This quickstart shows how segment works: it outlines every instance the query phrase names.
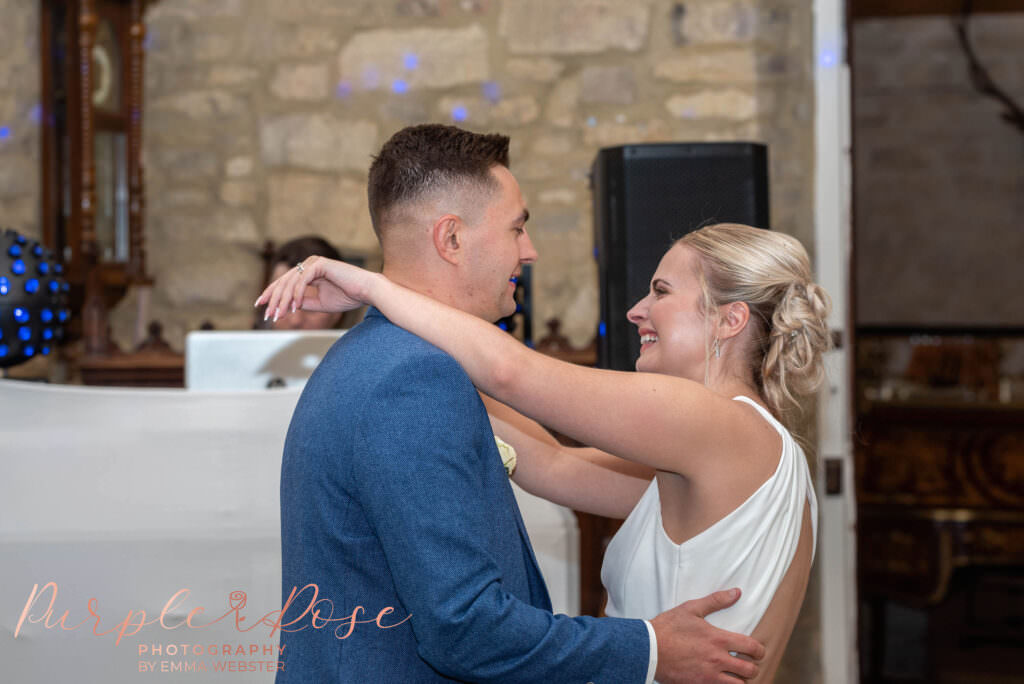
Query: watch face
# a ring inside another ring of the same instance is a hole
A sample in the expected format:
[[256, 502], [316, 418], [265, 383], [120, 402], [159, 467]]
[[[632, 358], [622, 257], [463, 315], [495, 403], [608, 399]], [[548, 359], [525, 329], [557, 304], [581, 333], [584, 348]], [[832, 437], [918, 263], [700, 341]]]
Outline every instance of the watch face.
[[95, 43], [92, 50], [93, 64], [93, 86], [92, 101], [95, 108], [117, 113], [120, 109], [121, 97], [121, 57], [115, 27], [108, 19], [102, 19], [99, 24]]

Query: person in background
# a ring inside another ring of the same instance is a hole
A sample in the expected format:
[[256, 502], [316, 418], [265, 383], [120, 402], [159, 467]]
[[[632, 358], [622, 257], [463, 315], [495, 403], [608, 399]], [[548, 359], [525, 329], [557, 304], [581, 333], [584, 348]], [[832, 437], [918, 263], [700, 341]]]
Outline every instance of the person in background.
[[[293, 239], [279, 246], [274, 252], [271, 262], [270, 282], [276, 280], [297, 264], [314, 255], [337, 260], [344, 260], [339, 252], [331, 244], [321, 237], [310, 235]], [[264, 321], [260, 315], [259, 327], [277, 330], [309, 330], [332, 329], [341, 327], [343, 312], [321, 312], [301, 311], [294, 316]]]

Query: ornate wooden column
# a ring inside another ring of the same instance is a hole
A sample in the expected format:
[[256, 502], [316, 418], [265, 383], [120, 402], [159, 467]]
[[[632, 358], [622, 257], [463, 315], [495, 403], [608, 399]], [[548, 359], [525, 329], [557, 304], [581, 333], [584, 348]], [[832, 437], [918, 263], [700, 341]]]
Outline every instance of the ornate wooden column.
[[95, 174], [92, 59], [97, 23], [94, 0], [80, 0], [78, 10], [78, 111], [80, 143], [77, 173], [80, 185], [77, 222], [80, 228], [81, 242], [81, 261], [85, 279], [85, 290], [82, 314], [83, 318], [83, 334], [86, 354], [105, 354], [108, 348], [106, 307], [103, 300], [103, 286], [99, 269], [100, 252], [95, 229], [95, 207], [96, 203]]
[[128, 168], [129, 182], [129, 214], [130, 258], [128, 268], [128, 276], [136, 284], [152, 284], [146, 275], [146, 258], [143, 229], [143, 220], [145, 204], [144, 189], [144, 172], [141, 161], [144, 54], [143, 46], [146, 33], [143, 17], [144, 0], [131, 0], [130, 9], [129, 47], [130, 53], [129, 102]]

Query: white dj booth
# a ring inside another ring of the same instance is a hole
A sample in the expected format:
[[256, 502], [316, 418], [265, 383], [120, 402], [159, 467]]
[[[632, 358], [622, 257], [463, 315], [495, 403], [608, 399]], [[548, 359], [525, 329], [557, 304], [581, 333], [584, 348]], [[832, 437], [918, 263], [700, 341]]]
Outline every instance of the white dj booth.
[[[306, 375], [336, 336], [250, 332], [205, 334], [187, 343], [186, 390], [92, 388], [0, 380], [0, 681], [17, 683], [186, 681], [193, 682], [272, 682], [278, 637], [269, 634], [281, 602], [278, 477], [286, 429]], [[578, 529], [572, 512], [514, 488], [557, 613], [579, 613]], [[269, 382], [274, 389], [225, 389], [237, 384], [264, 387]], [[226, 366], [240, 366], [232, 381]], [[222, 389], [209, 389], [212, 377]]]

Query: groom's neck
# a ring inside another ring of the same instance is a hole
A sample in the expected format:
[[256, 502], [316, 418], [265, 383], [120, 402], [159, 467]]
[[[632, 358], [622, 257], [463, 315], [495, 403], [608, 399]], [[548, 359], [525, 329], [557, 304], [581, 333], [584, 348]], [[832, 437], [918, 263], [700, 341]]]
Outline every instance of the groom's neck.
[[390, 265], [385, 262], [382, 272], [389, 280], [406, 288], [424, 295], [448, 305], [472, 313], [462, 300], [459, 289], [449, 274], [439, 274], [427, 264]]

